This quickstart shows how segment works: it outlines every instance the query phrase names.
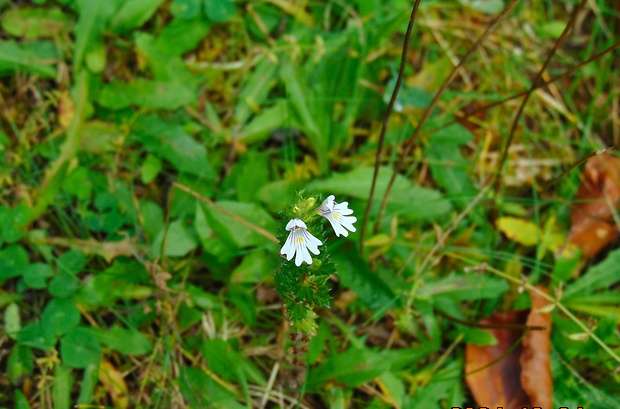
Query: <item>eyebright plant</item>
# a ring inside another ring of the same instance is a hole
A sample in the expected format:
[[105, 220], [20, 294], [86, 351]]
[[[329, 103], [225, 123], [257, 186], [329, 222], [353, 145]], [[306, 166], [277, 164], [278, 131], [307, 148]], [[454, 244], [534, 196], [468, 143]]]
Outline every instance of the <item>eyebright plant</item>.
[[337, 203], [334, 195], [331, 195], [319, 205], [319, 198], [315, 196], [305, 197], [301, 191], [297, 196], [296, 203], [282, 212], [282, 219], [288, 221], [284, 228], [278, 228], [279, 241], [284, 243], [280, 251], [283, 260], [280, 268], [274, 276], [276, 290], [283, 298], [287, 317], [295, 329], [311, 335], [315, 333], [317, 328], [315, 307], [329, 307], [331, 299], [328, 281], [330, 274], [336, 274], [336, 269], [324, 244], [326, 240], [325, 221], [328, 221], [337, 236], [348, 236], [349, 232], [356, 232], [354, 224], [357, 220], [347, 202]]

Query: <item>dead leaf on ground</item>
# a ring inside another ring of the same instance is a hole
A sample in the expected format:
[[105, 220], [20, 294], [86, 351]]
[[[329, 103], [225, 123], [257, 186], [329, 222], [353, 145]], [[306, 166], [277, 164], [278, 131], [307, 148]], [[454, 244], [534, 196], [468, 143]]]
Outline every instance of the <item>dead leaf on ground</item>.
[[107, 262], [111, 262], [115, 258], [119, 256], [131, 256], [135, 252], [133, 243], [127, 238], [120, 241], [100, 242], [94, 239], [71, 239], [60, 237], [49, 237], [45, 238], [36, 238], [31, 240], [32, 244], [50, 245], [79, 250], [86, 255], [94, 254], [103, 257]]
[[605, 153], [592, 157], [587, 161], [583, 171], [582, 182], [575, 198], [576, 202], [571, 209], [571, 229], [567, 240], [581, 248], [584, 257], [591, 258], [595, 256], [618, 236], [618, 229], [613, 219], [613, 214], [616, 210], [620, 201], [620, 158]]
[[466, 345], [466, 381], [477, 404], [481, 407], [502, 407], [506, 409], [520, 409], [534, 406], [543, 409], [551, 409], [553, 389], [551, 379], [551, 366], [549, 357], [550, 347], [551, 318], [549, 312], [542, 312], [541, 308], [549, 303], [536, 292], [531, 292], [532, 302], [532, 311], [513, 311], [497, 313], [482, 321], [481, 324], [502, 326], [526, 324], [532, 326], [542, 326], [548, 329], [527, 331], [524, 336], [521, 329], [507, 329], [501, 328], [487, 329], [497, 340], [497, 344], [486, 346]]
[[99, 370], [99, 379], [102, 384], [109, 394], [115, 406], [119, 409], [125, 409], [129, 406], [128, 389], [122, 374], [113, 364], [106, 360], [102, 360]]

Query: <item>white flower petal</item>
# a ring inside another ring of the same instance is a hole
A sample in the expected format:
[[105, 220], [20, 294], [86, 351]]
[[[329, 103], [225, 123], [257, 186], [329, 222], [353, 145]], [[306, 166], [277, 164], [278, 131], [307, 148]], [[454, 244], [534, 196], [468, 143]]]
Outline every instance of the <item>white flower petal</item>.
[[330, 195], [322, 204], [319, 209], [319, 214], [327, 218], [333, 228], [336, 235], [338, 236], [342, 235], [347, 237], [350, 231], [355, 233], [356, 229], [352, 224], [357, 221], [357, 218], [349, 215], [353, 214], [353, 210], [348, 208], [348, 202], [336, 203], [334, 195]]
[[318, 246], [322, 245], [322, 242], [307, 231], [307, 226], [301, 219], [292, 219], [287, 223], [286, 230], [290, 231], [289, 235], [279, 254], [285, 254], [289, 262], [295, 255], [295, 265], [300, 266], [304, 261], [308, 264], [312, 264], [311, 252], [317, 255], [319, 254]]

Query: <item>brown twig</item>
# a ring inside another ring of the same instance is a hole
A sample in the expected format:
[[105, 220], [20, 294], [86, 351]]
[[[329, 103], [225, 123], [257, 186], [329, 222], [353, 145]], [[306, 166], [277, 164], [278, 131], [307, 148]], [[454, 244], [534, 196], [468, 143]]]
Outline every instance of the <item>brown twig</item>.
[[409, 46], [409, 42], [416, 17], [418, 8], [421, 0], [416, 0], [411, 13], [403, 45], [401, 60], [396, 83], [389, 102], [387, 110], [384, 117], [381, 132], [379, 138], [375, 161], [373, 177], [367, 205], [362, 223], [359, 249], [360, 255], [363, 251], [367, 225], [373, 200], [380, 166], [383, 147], [389, 120], [399, 92], [404, 76], [404, 72], [406, 65], [406, 54]]
[[497, 26], [514, 8], [518, 4], [519, 0], [512, 0], [508, 5], [487, 27], [483, 34], [477, 40], [445, 80], [429, 105], [425, 110], [416, 128], [409, 139], [404, 144], [404, 149], [398, 163], [393, 171], [385, 192], [374, 228], [375, 233], [378, 231], [383, 214], [387, 205], [388, 197], [397, 175], [402, 169], [407, 158], [424, 125], [429, 118], [433, 110], [441, 97], [449, 85], [456, 76], [460, 70], [474, 54], [486, 39]]

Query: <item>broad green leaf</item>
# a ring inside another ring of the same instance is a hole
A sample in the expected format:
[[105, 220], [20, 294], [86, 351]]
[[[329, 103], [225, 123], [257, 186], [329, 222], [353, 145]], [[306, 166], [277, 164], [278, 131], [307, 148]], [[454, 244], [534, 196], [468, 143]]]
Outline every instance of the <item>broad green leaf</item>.
[[56, 62], [57, 54], [54, 45], [50, 42], [37, 42], [33, 43], [19, 44], [13, 41], [0, 41], [0, 77], [7, 75], [13, 76], [17, 73], [24, 72], [39, 75], [45, 78], [55, 78], [57, 74], [56, 68], [52, 65]]
[[61, 340], [60, 350], [62, 362], [66, 366], [74, 368], [86, 368], [90, 366], [98, 366], [101, 356], [101, 347], [97, 338], [92, 330], [87, 327], [76, 327], [64, 336]]
[[88, 261], [85, 256], [81, 251], [75, 250], [71, 250], [62, 254], [57, 260], [57, 264], [59, 271], [64, 272], [71, 275], [74, 275], [82, 271]]
[[61, 364], [56, 366], [54, 372], [54, 380], [52, 388], [52, 398], [54, 409], [69, 409], [72, 407], [71, 394], [71, 390], [75, 380], [71, 373], [71, 369]]
[[599, 289], [607, 289], [616, 283], [620, 281], [620, 274], [617, 273], [620, 269], [620, 248], [609, 253], [605, 260], [590, 268], [586, 273], [571, 284], [567, 285], [563, 293], [563, 300], [567, 300], [573, 297], [582, 297], [592, 293]]
[[70, 195], [72, 195], [81, 200], [85, 200], [91, 197], [92, 191], [92, 184], [90, 179], [88, 170], [83, 167], [79, 167], [74, 170], [65, 178], [63, 178], [63, 189]]
[[173, 0], [170, 6], [170, 11], [175, 17], [183, 19], [191, 19], [196, 17], [200, 14], [201, 10], [201, 0]]
[[388, 361], [383, 353], [365, 349], [352, 348], [343, 353], [334, 356], [324, 361], [317, 367], [310, 370], [308, 374], [307, 385], [307, 390], [314, 390], [329, 382], [333, 382], [342, 383], [348, 386], [355, 387], [371, 381], [379, 377], [390, 369], [391, 363]]
[[46, 351], [50, 351], [57, 341], [53, 336], [46, 333], [43, 329], [42, 324], [38, 322], [36, 323], [32, 323], [25, 325], [17, 335], [17, 341], [22, 344]]
[[183, 172], [187, 172], [200, 177], [211, 179], [215, 177], [215, 173], [207, 158], [207, 153], [204, 145], [196, 141], [185, 132], [181, 126], [169, 123], [154, 115], [140, 116], [132, 129], [132, 139], [141, 144], [149, 151], [170, 162], [174, 167]]
[[51, 336], [59, 336], [67, 333], [79, 325], [81, 318], [80, 311], [72, 300], [63, 298], [54, 298], [49, 302], [44, 311], [41, 320], [41, 324], [44, 331]]
[[357, 253], [351, 250], [347, 251], [340, 250], [333, 252], [332, 255], [342, 285], [354, 291], [361, 300], [372, 309], [378, 311], [385, 311], [391, 307], [399, 304], [399, 299], [392, 289], [374, 272], [370, 268], [365, 260], [360, 257]]
[[231, 0], [202, 0], [206, 16], [212, 21], [216, 23], [220, 23], [228, 21], [236, 14], [236, 10], [234, 4]]
[[422, 298], [448, 297], [454, 301], [476, 300], [483, 299], [490, 299], [499, 297], [509, 289], [509, 285], [506, 281], [484, 275], [472, 274], [459, 274], [453, 273], [447, 277], [431, 282], [427, 282], [418, 291], [418, 296]]
[[553, 20], [555, 21], [548, 21], [541, 25], [535, 29], [536, 33], [542, 38], [549, 39], [556, 39], [560, 37], [565, 28], [567, 24], [565, 21]]
[[272, 276], [273, 272], [278, 266], [278, 259], [272, 255], [273, 253], [261, 250], [251, 252], [244, 257], [241, 263], [233, 271], [230, 280], [234, 283], [257, 283], [262, 282]]
[[504, 0], [459, 0], [461, 4], [469, 7], [484, 13], [495, 14], [501, 12], [504, 8]]
[[191, 227], [186, 225], [183, 220], [178, 220], [170, 223], [168, 229], [161, 230], [159, 234], [152, 245], [153, 254], [158, 258], [161, 254], [162, 246], [165, 236], [165, 255], [172, 257], [180, 257], [185, 255], [197, 247], [198, 241], [195, 233]]
[[[207, 20], [201, 17], [197, 17], [193, 19], [183, 19], [177, 18], [163, 28], [161, 35], [154, 41], [153, 49], [165, 56], [179, 56], [196, 48], [202, 39], [208, 35], [211, 25]], [[156, 58], [151, 51], [148, 58], [153, 59]], [[180, 57], [174, 64], [183, 63]]]
[[120, 8], [117, 13], [115, 13], [111, 20], [110, 26], [113, 31], [117, 33], [124, 33], [141, 26], [151, 18], [163, 1], [164, 0], [130, 0], [122, 3]]
[[52, 267], [47, 264], [41, 263], [35, 263], [31, 264], [23, 270], [23, 280], [26, 285], [31, 288], [36, 289], [42, 289], [47, 287], [47, 279], [55, 274]]
[[0, 250], [0, 283], [7, 279], [21, 276], [27, 267], [28, 265], [28, 255], [22, 246], [13, 245]]
[[51, 280], [48, 286], [48, 290], [50, 294], [55, 297], [62, 298], [66, 298], [72, 296], [78, 288], [80, 284], [80, 280], [73, 275], [64, 272], [63, 271]]
[[290, 117], [291, 112], [287, 103], [282, 100], [278, 100], [274, 106], [266, 108], [259, 113], [244, 127], [236, 137], [241, 141], [248, 144], [261, 142], [272, 136], [275, 130], [287, 125], [291, 126], [295, 119]]
[[162, 168], [162, 162], [156, 155], [149, 154], [142, 164], [140, 168], [141, 179], [144, 184], [148, 184], [152, 182], [158, 175]]
[[31, 409], [31, 407], [28, 400], [24, 394], [21, 389], [16, 388], [14, 391], [14, 400], [15, 404], [14, 408], [17, 409]]
[[181, 368], [181, 375], [178, 381], [181, 392], [189, 407], [196, 408], [235, 409], [245, 409], [246, 407], [238, 402], [235, 395], [230, 391], [222, 386], [220, 383], [200, 369], [193, 367], [186, 366]]
[[[388, 200], [388, 210], [393, 213], [401, 215], [410, 221], [425, 222], [435, 220], [445, 216], [451, 209], [450, 203], [438, 191], [415, 185], [401, 175], [397, 175]], [[367, 199], [369, 194], [373, 175], [373, 168], [358, 168], [346, 173], [336, 173], [326, 179], [313, 181], [307, 187], [309, 191], [348, 196], [361, 199]], [[381, 168], [377, 181], [375, 195], [376, 202], [380, 202], [385, 191], [392, 172], [392, 168]]]
[[[244, 248], [254, 246], [263, 246], [269, 244], [269, 240], [251, 229], [242, 223], [225, 214], [219, 210], [207, 205], [200, 203], [205, 214], [207, 223], [213, 230], [217, 238], [232, 244], [238, 248]], [[226, 209], [256, 226], [261, 228], [269, 232], [275, 232], [275, 222], [271, 216], [263, 209], [259, 205], [252, 203], [244, 203], [228, 201], [217, 202], [218, 206]]]
[[30, 347], [21, 344], [17, 344], [12, 347], [8, 360], [7, 372], [9, 380], [16, 386], [24, 377], [33, 373], [34, 367], [34, 357]]
[[72, 19], [61, 11], [61, 9], [55, 7], [43, 9], [31, 8], [20, 8], [16, 7], [9, 10], [3, 14], [1, 18], [2, 28], [11, 35], [28, 39], [34, 39], [50, 37], [55, 37], [64, 31], [68, 31], [72, 26]]
[[177, 109], [194, 101], [196, 97], [194, 89], [188, 84], [177, 82], [166, 82], [146, 80], [140, 78], [131, 83], [113, 82], [102, 87], [97, 98], [97, 102], [101, 105], [108, 108], [117, 110], [129, 107], [133, 105], [149, 109], [167, 109], [172, 110]]
[[12, 303], [8, 305], [4, 312], [4, 325], [6, 334], [12, 339], [16, 339], [18, 333], [21, 329], [21, 319], [20, 314], [19, 307], [16, 303]]
[[115, 325], [106, 330], [98, 328], [93, 330], [99, 341], [104, 345], [125, 355], [141, 355], [148, 354], [152, 349], [152, 343], [147, 337], [138, 331], [130, 329], [125, 329]]
[[0, 206], [0, 244], [3, 242], [12, 243], [16, 242], [21, 238], [22, 234], [22, 230], [16, 222], [15, 217], [15, 210], [5, 206]]

